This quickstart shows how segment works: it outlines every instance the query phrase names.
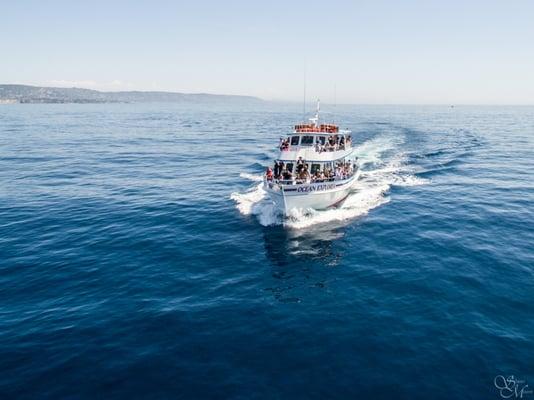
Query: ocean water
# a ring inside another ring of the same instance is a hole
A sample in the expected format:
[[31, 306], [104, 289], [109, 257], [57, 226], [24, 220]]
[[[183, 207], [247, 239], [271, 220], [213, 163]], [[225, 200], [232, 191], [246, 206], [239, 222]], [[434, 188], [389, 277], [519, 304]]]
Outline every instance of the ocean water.
[[497, 399], [509, 394], [496, 376], [514, 376], [526, 399], [534, 385], [534, 107], [493, 107], [337, 106], [324, 114], [351, 130], [362, 167], [362, 177], [341, 209], [295, 214], [286, 220], [277, 215], [261, 188], [261, 173], [275, 156], [277, 139], [302, 117], [299, 105], [273, 104], [240, 107], [163, 104], [114, 104], [110, 105], [0, 105], [0, 399], [125, 399]]

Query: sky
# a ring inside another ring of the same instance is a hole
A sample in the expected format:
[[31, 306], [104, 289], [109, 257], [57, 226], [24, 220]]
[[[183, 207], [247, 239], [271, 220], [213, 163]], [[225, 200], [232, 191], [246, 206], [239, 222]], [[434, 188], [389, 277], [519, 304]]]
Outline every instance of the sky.
[[109, 90], [156, 90], [251, 95], [270, 100], [302, 101], [305, 81], [307, 99], [318, 98], [327, 103], [378, 104], [534, 104], [534, 1], [503, 0], [349, 1], [232, 0], [220, 1], [134, 1], [74, 1], [0, 0], [0, 82]]

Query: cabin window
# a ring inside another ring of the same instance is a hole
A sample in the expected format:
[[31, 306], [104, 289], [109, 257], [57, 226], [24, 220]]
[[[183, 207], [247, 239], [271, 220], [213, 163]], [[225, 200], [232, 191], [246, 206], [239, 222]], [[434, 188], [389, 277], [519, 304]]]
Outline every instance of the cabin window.
[[312, 164], [311, 170], [311, 174], [316, 174], [316, 172], [320, 170], [321, 165], [319, 164]]
[[326, 141], [326, 137], [324, 136], [319, 136], [316, 138], [316, 142], [321, 145], [324, 145]]
[[299, 141], [299, 136], [292, 136], [291, 139], [291, 145], [294, 146], [298, 145]]
[[288, 163], [287, 162], [286, 167], [289, 172], [293, 172], [293, 163]]
[[312, 136], [302, 136], [301, 141], [301, 146], [312, 146], [313, 144], [314, 137]]

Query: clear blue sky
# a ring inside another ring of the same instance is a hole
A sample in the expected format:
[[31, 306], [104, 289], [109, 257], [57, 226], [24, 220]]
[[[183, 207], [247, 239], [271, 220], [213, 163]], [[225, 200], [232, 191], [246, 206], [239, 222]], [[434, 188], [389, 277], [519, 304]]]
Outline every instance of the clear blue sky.
[[534, 104], [534, 1], [501, 0], [497, 1], [409, 1], [338, 1], [230, 1], [50, 1], [0, 0], [0, 83], [20, 83], [61, 86], [76, 86], [107, 90], [161, 90], [255, 95], [268, 99], [299, 101], [302, 97], [303, 75], [306, 68], [309, 98], [319, 97], [326, 102], [333, 101], [335, 86], [339, 103], [407, 103]]

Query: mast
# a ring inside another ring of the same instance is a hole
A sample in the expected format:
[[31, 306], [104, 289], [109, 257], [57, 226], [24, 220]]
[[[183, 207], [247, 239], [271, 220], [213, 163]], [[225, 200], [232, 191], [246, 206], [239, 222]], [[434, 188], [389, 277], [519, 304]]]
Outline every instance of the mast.
[[303, 123], [305, 122], [306, 116], [306, 62], [304, 65], [304, 73], [303, 92]]
[[320, 99], [317, 99], [317, 104], [316, 113], [314, 117], [309, 119], [312, 123], [313, 122], [315, 127], [318, 128], [319, 126], [319, 119], [320, 103]]
[[332, 117], [332, 121], [335, 125], [336, 121], [336, 115], [337, 97], [337, 86], [338, 85], [334, 84], [334, 111]]

